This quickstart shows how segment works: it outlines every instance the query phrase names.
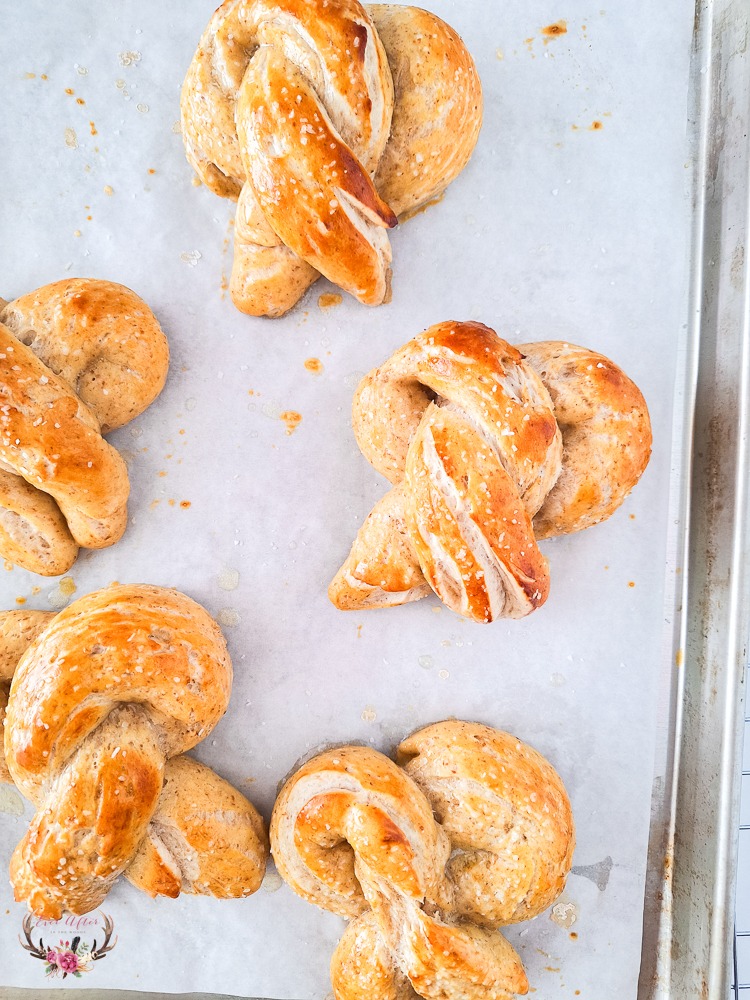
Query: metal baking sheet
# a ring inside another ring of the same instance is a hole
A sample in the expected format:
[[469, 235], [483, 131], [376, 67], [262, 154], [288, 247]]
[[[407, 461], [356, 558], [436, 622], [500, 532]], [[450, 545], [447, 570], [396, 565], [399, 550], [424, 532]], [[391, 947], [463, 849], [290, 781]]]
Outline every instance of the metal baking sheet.
[[[5, 210], [2, 295], [9, 297], [68, 274], [108, 277], [133, 286], [155, 308], [170, 338], [174, 358], [167, 389], [153, 409], [112, 438], [129, 460], [133, 491], [129, 532], [116, 548], [82, 557], [70, 574], [79, 594], [116, 579], [177, 585], [223, 620], [237, 671], [230, 714], [198, 753], [269, 813], [277, 782], [303, 753], [328, 740], [361, 739], [387, 750], [412, 728], [443, 715], [474, 717], [513, 730], [551, 757], [569, 786], [578, 823], [576, 867], [558, 911], [510, 932], [540, 996], [637, 995], [650, 829], [652, 871], [647, 896], [664, 889], [657, 833], [669, 827], [668, 769], [681, 690], [672, 667], [677, 649], [691, 662], [681, 610], [692, 411], [702, 332], [688, 303], [693, 169], [688, 124], [690, 65], [698, 83], [692, 4], [673, 0], [656, 10], [642, 1], [613, 9], [508, 3], [488, 21], [486, 4], [432, 0], [426, 4], [461, 31], [477, 61], [485, 90], [485, 124], [475, 157], [440, 204], [394, 234], [394, 301], [375, 311], [348, 301], [326, 310], [317, 297], [334, 289], [322, 283], [283, 321], [251, 320], [236, 313], [227, 298], [232, 206], [192, 186], [177, 130], [179, 85], [211, 6], [195, 0], [176, 9], [143, 1], [105, 9], [70, 1], [54, 7], [32, 2], [16, 13], [1, 41], [9, 136], [2, 169]], [[324, 589], [383, 484], [358, 454], [348, 425], [351, 394], [358, 376], [427, 324], [450, 317], [482, 319], [513, 341], [564, 337], [610, 354], [645, 390], [657, 435], [653, 462], [623, 510], [604, 526], [545, 546], [554, 577], [549, 603], [529, 620], [484, 628], [464, 623], [431, 601], [390, 612], [344, 615], [327, 606]], [[297, 997], [327, 994], [326, 966], [341, 924], [297, 900], [271, 876], [256, 898], [232, 905], [192, 899], [151, 902], [123, 884], [105, 903], [119, 930], [118, 946], [79, 987]], [[1, 891], [2, 986], [53, 987], [17, 943], [22, 911]], [[57, 606], [66, 589], [15, 570], [0, 580], [1, 605]], [[0, 847], [8, 856], [26, 820], [6, 812], [0, 819]], [[646, 960], [663, 955], [647, 908]], [[303, 416], [292, 434], [280, 416], [291, 409]], [[320, 377], [304, 369], [310, 356], [323, 362]], [[566, 31], [545, 37], [542, 27], [562, 23]], [[655, 823], [648, 817], [656, 777]]]
[[672, 668], [665, 673], [661, 714], [664, 725], [659, 737], [640, 996], [662, 1000], [685, 997], [725, 1000], [732, 980], [732, 949], [745, 671], [749, 649], [750, 593], [748, 574], [748, 433], [750, 358], [750, 263], [746, 251], [750, 218], [750, 71], [747, 10], [744, 3], [723, 0], [696, 5], [690, 119], [693, 172], [693, 222], [688, 330], [682, 362], [685, 378], [677, 400], [676, 420], [683, 425], [683, 446], [675, 461], [682, 488], [676, 492], [675, 518], [682, 541], [678, 560], [683, 580], [675, 595]]

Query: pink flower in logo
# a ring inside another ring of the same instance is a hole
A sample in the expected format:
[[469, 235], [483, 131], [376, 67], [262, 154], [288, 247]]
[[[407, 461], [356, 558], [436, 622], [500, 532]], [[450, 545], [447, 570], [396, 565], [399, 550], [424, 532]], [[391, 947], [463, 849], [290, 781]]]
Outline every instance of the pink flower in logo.
[[57, 966], [65, 973], [74, 973], [78, 970], [79, 964], [79, 959], [77, 955], [71, 951], [66, 951], [57, 954]]
[[[56, 977], [61, 974], [64, 979], [70, 974], [80, 978], [81, 972], [90, 971], [92, 957], [85, 946], [81, 947], [79, 938], [74, 938], [73, 942], [61, 941], [58, 949], [47, 949], [46, 954], [38, 956], [44, 958], [47, 964], [46, 970], [47, 976]], [[73, 946], [77, 947], [73, 951]]]

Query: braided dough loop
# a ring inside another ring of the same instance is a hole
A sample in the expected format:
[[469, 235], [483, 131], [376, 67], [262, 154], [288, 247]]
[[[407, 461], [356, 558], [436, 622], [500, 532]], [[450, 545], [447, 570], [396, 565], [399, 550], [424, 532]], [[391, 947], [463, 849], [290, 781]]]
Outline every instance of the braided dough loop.
[[11, 879], [18, 900], [25, 900], [35, 913], [57, 919], [64, 909], [78, 914], [98, 907], [118, 875], [134, 864], [131, 880], [152, 894], [176, 895], [181, 891], [248, 896], [259, 885], [265, 863], [265, 839], [259, 817], [242, 796], [198, 762], [170, 761], [206, 737], [227, 708], [233, 671], [220, 629], [203, 608], [180, 593], [149, 586], [115, 586], [83, 597], [47, 622], [18, 665], [12, 681], [5, 730], [5, 754], [12, 779], [38, 810], [11, 861]]
[[235, 252], [230, 287], [234, 305], [249, 314], [279, 316], [291, 308], [321, 272], [365, 303], [376, 304], [389, 299], [391, 250], [385, 230], [396, 225], [397, 214], [413, 210], [438, 196], [468, 162], [481, 126], [481, 89], [474, 65], [457, 34], [435, 16], [414, 8], [362, 5], [356, 0], [226, 0], [211, 18], [184, 81], [181, 100], [182, 128], [187, 157], [204, 183], [222, 197], [239, 198], [235, 222]]
[[541, 539], [584, 529], [608, 518], [622, 503], [640, 477], [649, 459], [652, 439], [648, 410], [642, 394], [621, 369], [603, 355], [567, 343], [547, 341], [518, 346], [548, 388], [563, 437], [563, 460], [561, 473], [534, 519], [535, 536]]
[[153, 314], [137, 295], [122, 285], [91, 279], [71, 279], [47, 285], [0, 308], [0, 355], [4, 360], [0, 382], [0, 553], [15, 564], [45, 575], [58, 575], [73, 565], [79, 545], [95, 548], [111, 545], [120, 538], [126, 526], [129, 485], [125, 462], [100, 436], [139, 415], [163, 388], [168, 366], [168, 344]]
[[452, 852], [447, 868], [454, 889], [453, 906], [460, 915], [489, 928], [531, 919], [549, 907], [562, 892], [571, 863], [575, 840], [570, 803], [559, 776], [543, 756], [508, 733], [485, 726], [452, 720], [426, 727], [400, 743], [396, 760], [427, 796], [436, 817], [451, 840]]
[[545, 602], [549, 589], [548, 567], [536, 539], [583, 528], [609, 517], [625, 499], [645, 468], [650, 454], [651, 432], [647, 408], [641, 392], [614, 363], [594, 352], [557, 342], [512, 347], [480, 323], [440, 323], [413, 339], [361, 382], [353, 401], [353, 426], [358, 445], [371, 464], [395, 485], [373, 510], [357, 536], [349, 556], [329, 587], [330, 600], [341, 609], [390, 606], [422, 598], [432, 590], [453, 610], [478, 622], [526, 615]]
[[231, 785], [209, 768], [186, 754], [167, 760], [164, 772], [164, 783], [156, 810], [135, 856], [124, 875], [130, 882], [153, 897], [160, 895], [176, 898], [182, 892], [225, 898], [247, 897], [257, 891], [265, 873], [268, 850], [268, 840], [262, 818], [250, 802]]
[[44, 365], [69, 384], [77, 396], [94, 412], [104, 435], [139, 416], [157, 397], [165, 383], [169, 357], [167, 340], [153, 312], [138, 295], [124, 285], [97, 279], [66, 279], [43, 287], [7, 303], [0, 313], [0, 319], [21, 343], [28, 345]]
[[416, 996], [446, 1000], [502, 1000], [527, 990], [526, 976], [516, 952], [495, 929], [497, 925], [535, 916], [559, 895], [571, 864], [574, 836], [570, 805], [559, 777], [541, 756], [508, 735], [478, 724], [451, 722], [433, 725], [403, 742], [398, 752], [403, 768], [368, 747], [348, 747], [327, 751], [302, 766], [285, 784], [274, 808], [271, 826], [272, 852], [279, 872], [298, 894], [324, 908], [353, 918], [331, 960], [332, 983], [337, 1000], [392, 1000]]

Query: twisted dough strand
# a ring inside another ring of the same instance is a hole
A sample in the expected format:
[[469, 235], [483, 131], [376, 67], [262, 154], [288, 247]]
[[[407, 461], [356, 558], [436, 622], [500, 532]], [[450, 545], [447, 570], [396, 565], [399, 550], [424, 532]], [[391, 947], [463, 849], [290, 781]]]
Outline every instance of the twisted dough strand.
[[81, 914], [99, 905], [121, 872], [150, 894], [177, 895], [182, 891], [228, 896], [250, 895], [261, 884], [267, 848], [261, 820], [250, 803], [208, 768], [180, 755], [208, 735], [227, 707], [232, 679], [231, 663], [219, 628], [203, 609], [182, 594], [148, 586], [116, 586], [86, 596], [45, 622], [8, 619], [0, 627], [9, 637], [3, 661], [9, 661], [27, 636], [40, 631], [21, 659], [12, 680], [5, 729], [5, 753], [12, 780], [38, 808], [30, 827], [11, 859], [11, 878], [18, 900], [25, 900], [36, 914], [57, 918], [65, 910]]
[[395, 485], [368, 515], [347, 559], [329, 587], [329, 597], [338, 608], [386, 607], [418, 599], [433, 591], [453, 610], [478, 622], [527, 615], [546, 601], [549, 590], [549, 570], [536, 539], [578, 530], [608, 518], [624, 500], [644, 470], [650, 454], [651, 433], [647, 407], [640, 391], [609, 358], [559, 341], [512, 347], [480, 323], [441, 323], [414, 338], [362, 381], [353, 400], [353, 423], [358, 445], [369, 462]]
[[31, 350], [17, 340], [4, 325], [0, 324], [0, 355], [7, 365], [0, 390], [0, 462], [5, 470], [15, 473], [54, 499], [77, 544], [95, 548], [118, 541], [125, 529], [129, 488], [126, 466], [119, 454], [101, 436], [97, 419], [63, 380], [50, 371]]
[[505, 1000], [529, 987], [520, 959], [495, 927], [537, 915], [561, 893], [572, 859], [574, 835], [569, 803], [559, 777], [541, 756], [509, 735], [474, 723], [448, 722], [429, 726], [402, 743], [397, 754], [401, 767], [368, 747], [348, 747], [327, 751], [302, 766], [286, 783], [275, 805], [271, 826], [272, 853], [280, 873], [296, 892], [317, 905], [352, 919], [332, 958], [331, 973], [336, 1000], [392, 1000], [416, 996], [446, 1000]]

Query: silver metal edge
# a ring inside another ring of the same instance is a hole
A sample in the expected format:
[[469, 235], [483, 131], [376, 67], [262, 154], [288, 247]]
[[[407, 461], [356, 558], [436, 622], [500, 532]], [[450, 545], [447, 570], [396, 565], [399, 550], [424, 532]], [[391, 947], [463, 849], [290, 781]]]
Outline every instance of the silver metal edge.
[[[683, 451], [676, 461], [686, 472], [680, 503], [684, 527], [683, 580], [674, 622], [672, 663], [681, 664], [671, 684], [670, 716], [674, 719], [673, 742], [666, 747], [668, 765], [652, 828], [644, 926], [644, 953], [639, 996], [651, 1000], [727, 1000], [733, 922], [745, 666], [750, 635], [750, 576], [745, 567], [748, 554], [750, 441], [750, 253], [746, 253], [750, 210], [750, 144], [748, 140], [750, 89], [749, 26], [743, 0], [702, 0], [696, 6], [691, 102], [695, 159], [690, 308], [684, 372], [685, 377]], [[658, 820], [668, 803], [668, 823]]]

